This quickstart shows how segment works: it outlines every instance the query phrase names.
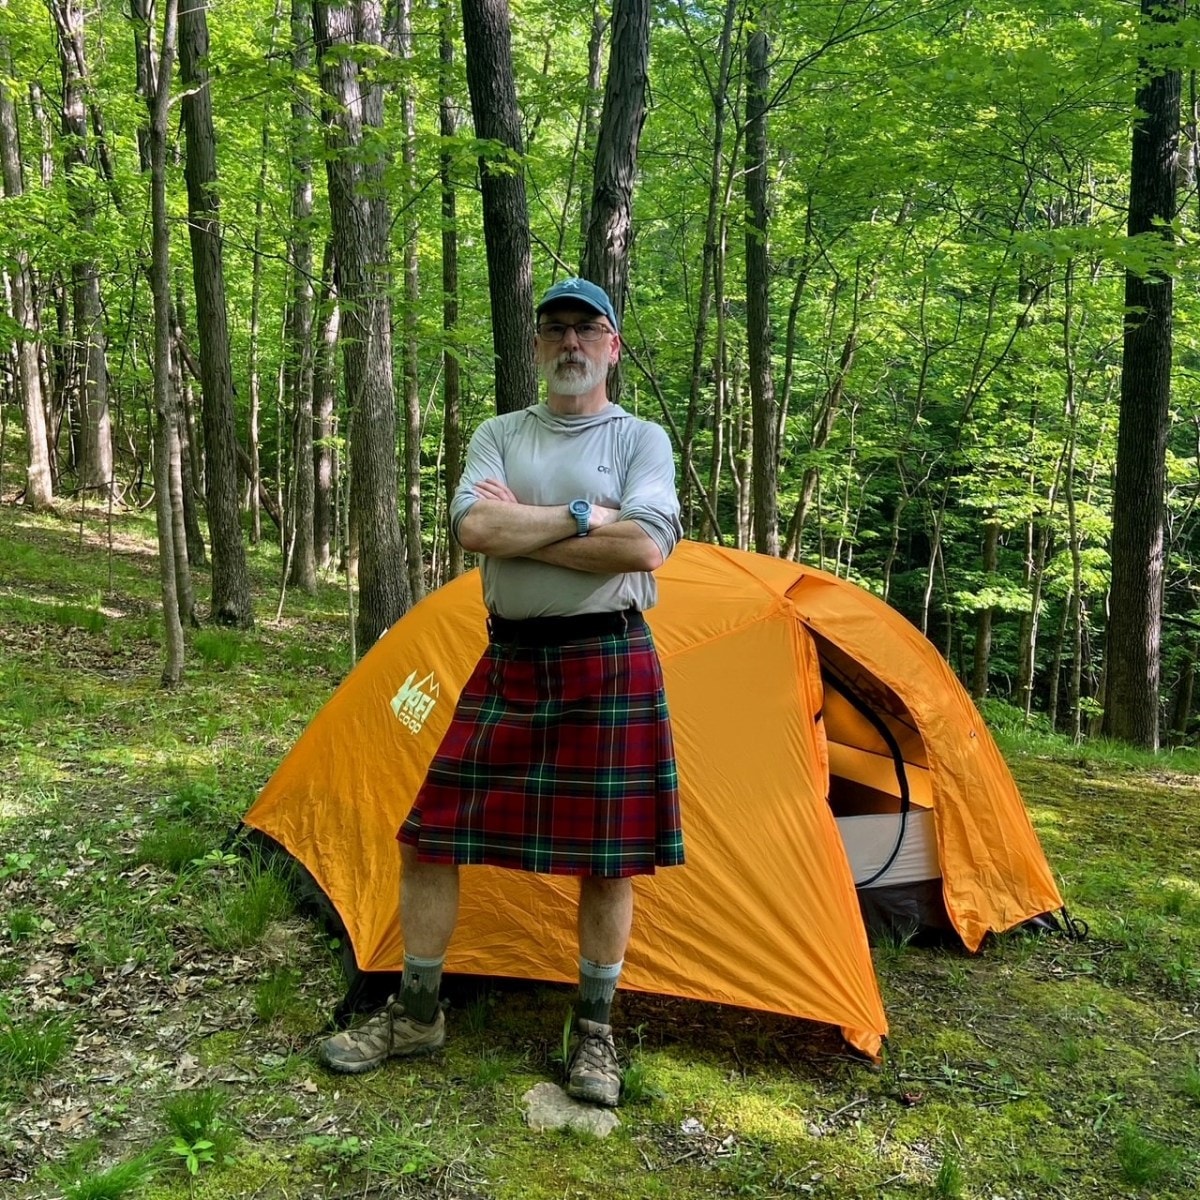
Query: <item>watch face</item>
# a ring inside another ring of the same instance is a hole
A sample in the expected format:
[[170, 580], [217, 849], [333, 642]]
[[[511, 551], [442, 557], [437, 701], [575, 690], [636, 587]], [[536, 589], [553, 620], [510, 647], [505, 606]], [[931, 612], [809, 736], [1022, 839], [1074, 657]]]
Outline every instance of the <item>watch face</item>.
[[574, 500], [569, 506], [569, 510], [571, 514], [577, 517], [586, 516], [590, 515], [590, 503], [584, 500]]

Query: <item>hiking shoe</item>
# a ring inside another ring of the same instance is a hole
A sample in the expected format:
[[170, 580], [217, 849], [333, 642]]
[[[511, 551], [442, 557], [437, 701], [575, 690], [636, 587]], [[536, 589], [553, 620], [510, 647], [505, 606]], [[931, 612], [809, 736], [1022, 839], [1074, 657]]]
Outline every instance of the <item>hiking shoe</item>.
[[384, 1008], [357, 1028], [344, 1031], [325, 1040], [320, 1046], [319, 1057], [325, 1065], [336, 1072], [354, 1074], [371, 1071], [393, 1056], [405, 1057], [431, 1053], [441, 1048], [445, 1040], [445, 1019], [440, 1007], [433, 1022], [423, 1023], [409, 1017], [396, 997], [391, 997]]
[[618, 1104], [621, 1085], [621, 1077], [611, 1025], [580, 1018], [577, 1023], [575, 1039], [566, 1066], [568, 1095], [577, 1100], [613, 1107]]

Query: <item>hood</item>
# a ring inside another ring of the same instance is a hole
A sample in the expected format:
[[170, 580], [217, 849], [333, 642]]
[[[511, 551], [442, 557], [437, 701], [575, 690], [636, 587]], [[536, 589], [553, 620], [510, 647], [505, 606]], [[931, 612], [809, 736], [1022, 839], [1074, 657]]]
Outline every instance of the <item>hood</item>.
[[620, 405], [610, 403], [602, 410], [593, 414], [571, 415], [554, 415], [543, 402], [525, 409], [526, 416], [534, 418], [544, 425], [559, 432], [575, 434], [630, 416]]

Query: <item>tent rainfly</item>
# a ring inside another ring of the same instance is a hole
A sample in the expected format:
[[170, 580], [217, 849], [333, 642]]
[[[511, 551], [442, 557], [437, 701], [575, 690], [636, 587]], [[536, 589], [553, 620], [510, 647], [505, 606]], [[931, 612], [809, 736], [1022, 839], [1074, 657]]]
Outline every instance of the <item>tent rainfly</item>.
[[[980, 715], [944, 660], [919, 632], [878, 598], [851, 583], [801, 564], [685, 541], [658, 573], [660, 600], [647, 616], [662, 658], [679, 764], [687, 864], [635, 880], [637, 914], [621, 987], [746, 1007], [836, 1024], [853, 1047], [876, 1057], [888, 1027], [868, 947], [868, 924], [951, 929], [972, 952], [985, 937], [1051, 912], [1063, 904], [1018, 790]], [[426, 597], [381, 638], [312, 721], [243, 819], [299, 861], [337, 912], [361, 972], [397, 972], [404, 956], [397, 916], [400, 863], [395, 836], [452, 716], [457, 697], [485, 643], [485, 617], [478, 574], [472, 571]], [[460, 918], [446, 961], [449, 972], [567, 982], [575, 980], [574, 880], [473, 866], [464, 878]]]

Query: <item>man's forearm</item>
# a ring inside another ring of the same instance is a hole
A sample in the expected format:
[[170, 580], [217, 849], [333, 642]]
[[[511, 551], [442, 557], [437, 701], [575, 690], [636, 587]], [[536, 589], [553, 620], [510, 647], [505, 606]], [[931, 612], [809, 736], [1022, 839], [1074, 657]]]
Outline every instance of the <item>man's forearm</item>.
[[458, 538], [464, 549], [497, 558], [527, 557], [542, 548], [575, 534], [576, 526], [565, 505], [537, 506], [480, 498], [468, 511], [459, 524]]
[[610, 574], [653, 571], [662, 565], [662, 555], [657, 545], [639, 525], [632, 521], [618, 521], [593, 530], [585, 537], [572, 536], [546, 545], [523, 556], [553, 565], [591, 573]]

